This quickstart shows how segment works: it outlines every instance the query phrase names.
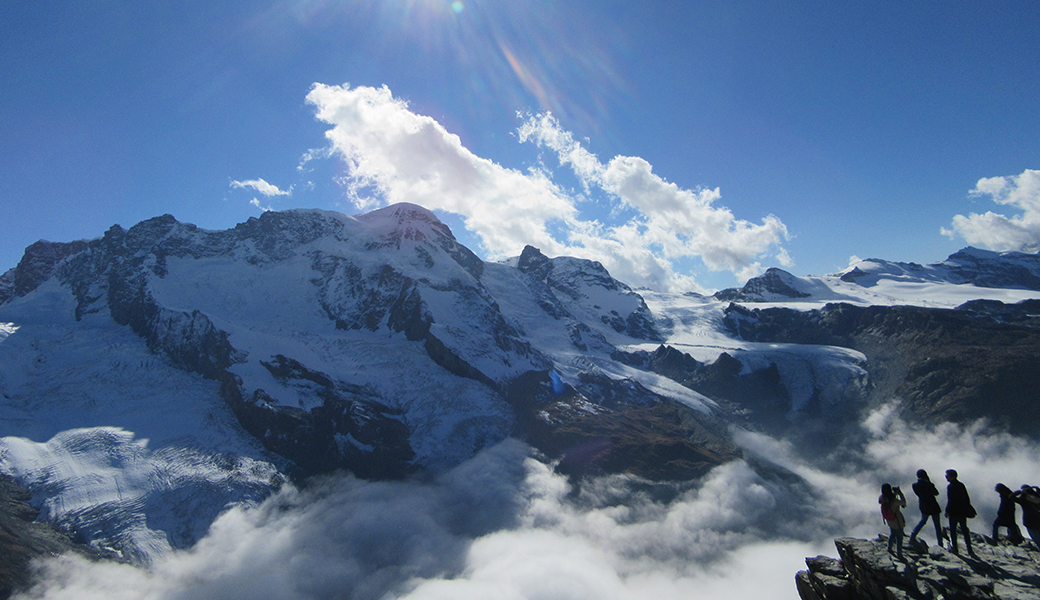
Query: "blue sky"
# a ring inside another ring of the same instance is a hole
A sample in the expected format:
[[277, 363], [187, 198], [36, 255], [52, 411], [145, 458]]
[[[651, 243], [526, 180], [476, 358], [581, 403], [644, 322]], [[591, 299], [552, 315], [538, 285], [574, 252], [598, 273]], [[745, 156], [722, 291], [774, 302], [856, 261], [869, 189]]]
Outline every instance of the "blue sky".
[[739, 285], [746, 276], [770, 266], [816, 275], [842, 270], [853, 256], [934, 262], [966, 245], [1036, 251], [1040, 231], [1040, 4], [1033, 2], [674, 2], [438, 0], [265, 0], [246, 2], [64, 2], [0, 3], [0, 271], [16, 265], [24, 247], [39, 239], [66, 241], [100, 236], [106, 229], [167, 213], [210, 230], [230, 227], [266, 209], [321, 208], [353, 213], [405, 199], [435, 209], [463, 242], [487, 258], [519, 253], [524, 243], [599, 260], [629, 284], [676, 289], [709, 289]]

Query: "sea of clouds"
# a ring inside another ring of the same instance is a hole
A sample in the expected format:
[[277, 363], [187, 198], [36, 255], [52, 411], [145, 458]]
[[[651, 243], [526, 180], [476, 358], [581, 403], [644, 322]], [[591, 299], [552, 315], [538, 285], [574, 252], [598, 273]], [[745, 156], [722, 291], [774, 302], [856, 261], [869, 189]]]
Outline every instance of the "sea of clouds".
[[[717, 467], [700, 480], [660, 485], [623, 476], [604, 477], [577, 485], [556, 473], [524, 443], [509, 439], [452, 470], [425, 481], [369, 482], [346, 475], [323, 478], [301, 489], [288, 487], [258, 506], [227, 510], [195, 547], [161, 557], [148, 567], [96, 562], [68, 556], [38, 563], [42, 583], [17, 598], [280, 599], [546, 599], [797, 598], [793, 579], [807, 555], [834, 554], [833, 538], [843, 536], [873, 537], [884, 529], [876, 504], [880, 482], [910, 486], [917, 468], [926, 468], [939, 483], [946, 468], [957, 468], [981, 514], [971, 527], [987, 531], [997, 508], [994, 484], [1040, 483], [1037, 444], [1004, 434], [988, 432], [983, 422], [972, 426], [913, 427], [900, 420], [891, 406], [868, 415], [860, 440], [827, 456], [808, 461], [786, 442], [755, 433], [734, 432], [745, 458]], [[907, 522], [917, 522], [916, 502], [911, 498]]]

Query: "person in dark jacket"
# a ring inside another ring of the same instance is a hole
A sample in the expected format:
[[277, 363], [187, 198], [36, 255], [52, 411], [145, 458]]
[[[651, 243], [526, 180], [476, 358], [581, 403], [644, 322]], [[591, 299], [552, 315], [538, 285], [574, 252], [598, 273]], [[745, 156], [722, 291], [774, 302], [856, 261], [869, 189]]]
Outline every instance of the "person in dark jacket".
[[1023, 518], [1023, 524], [1035, 544], [1040, 548], [1040, 488], [1034, 487], [1027, 485], [1022, 485], [1020, 491], [1014, 493], [1015, 501], [1022, 506]]
[[995, 486], [995, 490], [1000, 496], [1000, 502], [996, 518], [993, 524], [992, 539], [992, 543], [996, 544], [998, 539], [999, 527], [1006, 527], [1008, 530], [1008, 540], [1013, 544], [1019, 544], [1023, 539], [1021, 532], [1016, 521], [1016, 503], [1013, 491], [1003, 483], [999, 483]]
[[921, 518], [910, 534], [909, 543], [913, 544], [918, 534], [930, 517], [933, 520], [937, 537], [937, 545], [942, 545], [943, 536], [940, 518], [942, 510], [937, 499], [939, 492], [925, 470], [921, 469], [917, 471], [918, 480], [912, 485], [912, 489], [919, 499], [919, 507], [921, 514]]
[[964, 484], [957, 479], [957, 471], [949, 468], [946, 472], [946, 478], [949, 483], [947, 489], [948, 502], [945, 513], [949, 521], [951, 549], [954, 554], [958, 554], [957, 539], [957, 527], [960, 526], [969, 555], [975, 556], [971, 546], [971, 538], [966, 519], [976, 517], [976, 512], [971, 504], [969, 495]]

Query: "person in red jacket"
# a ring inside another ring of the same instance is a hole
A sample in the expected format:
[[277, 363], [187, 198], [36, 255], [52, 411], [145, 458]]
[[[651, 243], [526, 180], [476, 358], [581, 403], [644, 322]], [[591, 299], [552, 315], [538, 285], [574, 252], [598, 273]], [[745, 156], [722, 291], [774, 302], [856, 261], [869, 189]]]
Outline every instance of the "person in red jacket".
[[902, 541], [904, 533], [905, 521], [900, 509], [906, 506], [906, 500], [899, 487], [894, 487], [885, 482], [882, 486], [879, 501], [883, 518], [890, 529], [890, 535], [888, 541], [888, 552], [892, 552], [893, 543], [896, 547], [897, 558], [903, 560], [902, 547]]

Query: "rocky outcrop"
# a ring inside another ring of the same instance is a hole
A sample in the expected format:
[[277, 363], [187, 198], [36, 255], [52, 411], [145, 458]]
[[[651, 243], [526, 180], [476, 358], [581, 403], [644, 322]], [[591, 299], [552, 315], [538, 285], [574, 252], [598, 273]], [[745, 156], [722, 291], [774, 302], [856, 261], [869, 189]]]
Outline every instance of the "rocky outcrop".
[[651, 480], [686, 480], [706, 474], [711, 468], [739, 457], [739, 452], [725, 434], [726, 426], [715, 417], [695, 410], [676, 401], [662, 398], [633, 381], [615, 381], [602, 376], [586, 373], [576, 388], [553, 380], [551, 373], [531, 372], [515, 380], [506, 391], [508, 400], [516, 409], [520, 436], [551, 459], [558, 461], [557, 470], [571, 476], [601, 475], [611, 473], [625, 473]]
[[733, 301], [752, 302], [788, 300], [808, 297], [812, 294], [796, 290], [797, 279], [793, 274], [778, 268], [769, 268], [763, 275], [749, 279], [743, 288], [729, 288], [718, 292], [712, 297], [721, 301]]
[[[596, 319], [620, 333], [639, 339], [659, 342], [663, 339], [657, 329], [652, 315], [643, 298], [623, 283], [613, 278], [600, 262], [569, 257], [548, 258], [536, 248], [526, 245], [518, 260], [517, 268], [533, 280], [547, 287], [540, 292], [540, 304], [547, 314], [555, 318], [570, 316]], [[603, 298], [606, 291], [616, 306], [603, 306], [589, 301], [590, 289], [598, 298]]]
[[[776, 363], [757, 369], [746, 369], [744, 364], [727, 353], [723, 353], [711, 363], [702, 363], [672, 346], [662, 345], [650, 353], [644, 350], [628, 353], [618, 350], [611, 356], [616, 361], [660, 374], [718, 402], [730, 421], [775, 433], [783, 433], [791, 424], [790, 419], [791, 399]], [[803, 419], [799, 419], [797, 427], [804, 427]]]
[[948, 257], [941, 265], [950, 271], [952, 280], [975, 285], [979, 287], [1002, 288], [1015, 288], [1040, 290], [1040, 255], [1017, 252], [1006, 252], [1000, 253], [967, 247]]
[[35, 521], [40, 512], [29, 505], [31, 494], [28, 490], [16, 484], [12, 478], [0, 473], [0, 600], [6, 600], [17, 590], [26, 588], [31, 582], [32, 574], [30, 564], [33, 559], [64, 554], [70, 552], [97, 559], [112, 558], [90, 547], [74, 542], [67, 534], [50, 524]]
[[35, 288], [51, 276], [58, 265], [65, 258], [81, 251], [87, 247], [87, 241], [77, 241], [66, 243], [58, 243], [41, 240], [26, 248], [22, 258], [17, 266], [4, 274], [0, 279], [0, 304], [13, 297], [20, 296]]
[[795, 579], [799, 595], [804, 600], [1034, 600], [1040, 596], [1040, 551], [1029, 541], [1020, 546], [1001, 544], [991, 547], [981, 535], [973, 534], [974, 556], [954, 554], [938, 546], [926, 547], [919, 541], [913, 548], [904, 548], [904, 559], [900, 560], [888, 552], [886, 535], [873, 540], [841, 538], [834, 542], [841, 560], [821, 556], [806, 559], [808, 570], [799, 572]]

